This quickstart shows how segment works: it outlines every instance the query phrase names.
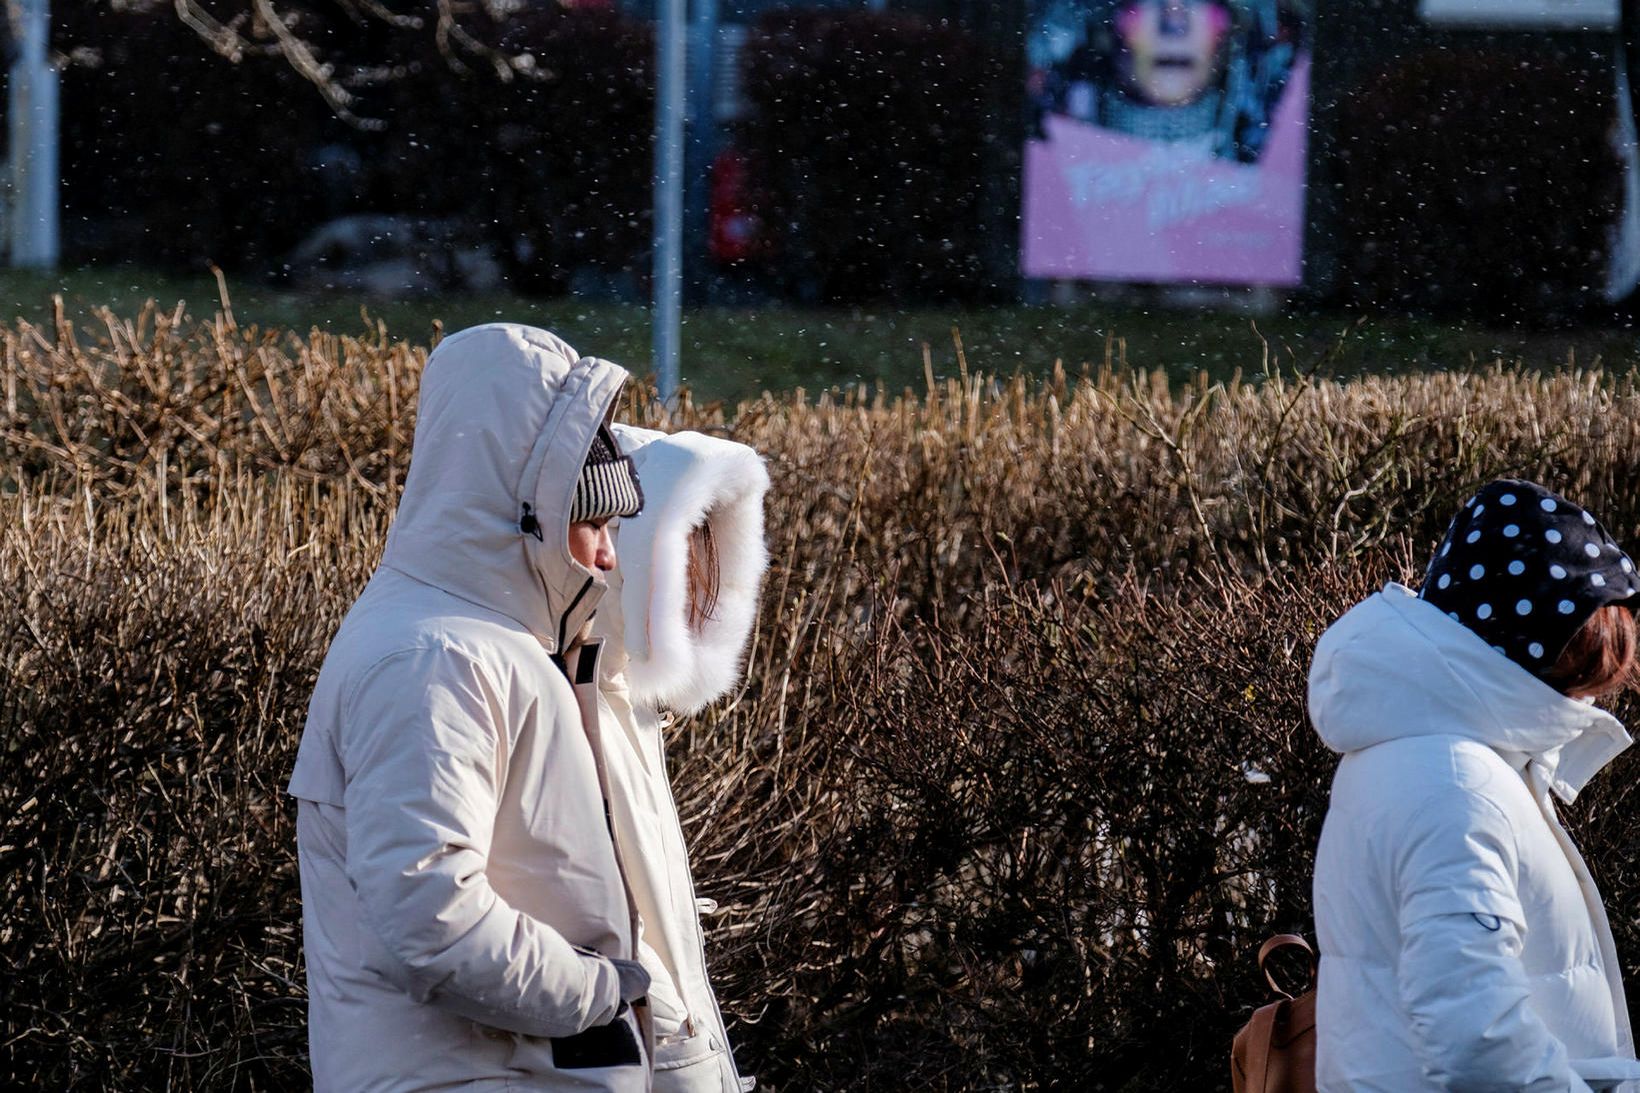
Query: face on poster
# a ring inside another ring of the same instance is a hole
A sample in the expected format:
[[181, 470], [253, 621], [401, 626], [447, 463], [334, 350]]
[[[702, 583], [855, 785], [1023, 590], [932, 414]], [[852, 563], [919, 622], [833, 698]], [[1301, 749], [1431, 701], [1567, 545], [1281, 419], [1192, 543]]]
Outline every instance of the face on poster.
[[1309, 56], [1309, 9], [1306, 0], [1030, 0], [1027, 38], [1029, 130], [1025, 161], [1022, 262], [1027, 277], [1235, 284], [1296, 284], [1301, 276]]

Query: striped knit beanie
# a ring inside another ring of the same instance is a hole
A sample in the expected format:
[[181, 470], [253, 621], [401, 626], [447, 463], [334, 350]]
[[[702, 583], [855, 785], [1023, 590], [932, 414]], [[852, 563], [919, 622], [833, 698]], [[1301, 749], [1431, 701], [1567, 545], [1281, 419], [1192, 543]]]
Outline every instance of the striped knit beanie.
[[578, 479], [570, 515], [570, 523], [614, 517], [629, 517], [637, 515], [643, 508], [643, 495], [634, 465], [630, 457], [621, 455], [617, 442], [607, 426], [600, 426]]

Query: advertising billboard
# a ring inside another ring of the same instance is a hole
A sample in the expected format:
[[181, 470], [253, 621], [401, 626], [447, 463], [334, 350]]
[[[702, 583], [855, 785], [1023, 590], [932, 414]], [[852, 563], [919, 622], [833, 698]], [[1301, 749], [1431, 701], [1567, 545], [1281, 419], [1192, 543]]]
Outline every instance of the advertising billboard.
[[1027, 104], [1030, 111], [1024, 169], [1021, 261], [1027, 277], [1165, 283], [1296, 285], [1301, 280], [1310, 49], [1310, 6], [1307, 0], [1028, 0]]

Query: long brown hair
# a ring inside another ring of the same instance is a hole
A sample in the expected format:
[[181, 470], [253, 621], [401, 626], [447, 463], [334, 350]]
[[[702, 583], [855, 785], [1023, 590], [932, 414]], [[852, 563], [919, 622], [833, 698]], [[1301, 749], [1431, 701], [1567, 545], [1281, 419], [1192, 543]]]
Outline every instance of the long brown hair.
[[720, 590], [720, 578], [718, 554], [710, 524], [704, 521], [691, 530], [688, 540], [687, 560], [688, 606], [687, 622], [690, 629], [698, 631], [715, 616]]
[[1634, 617], [1628, 608], [1619, 604], [1608, 604], [1597, 610], [1575, 634], [1555, 664], [1543, 677], [1551, 686], [1572, 697], [1602, 697], [1616, 693], [1635, 682], [1640, 654], [1640, 637]]

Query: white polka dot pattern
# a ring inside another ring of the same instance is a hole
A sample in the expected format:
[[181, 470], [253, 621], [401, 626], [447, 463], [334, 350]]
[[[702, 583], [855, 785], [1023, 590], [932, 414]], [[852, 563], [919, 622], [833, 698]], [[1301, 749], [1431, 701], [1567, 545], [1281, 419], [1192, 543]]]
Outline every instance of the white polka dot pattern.
[[1482, 487], [1453, 519], [1425, 575], [1421, 597], [1535, 674], [1547, 672], [1575, 633], [1598, 607], [1640, 595], [1634, 564], [1591, 513], [1535, 483], [1505, 478]]

